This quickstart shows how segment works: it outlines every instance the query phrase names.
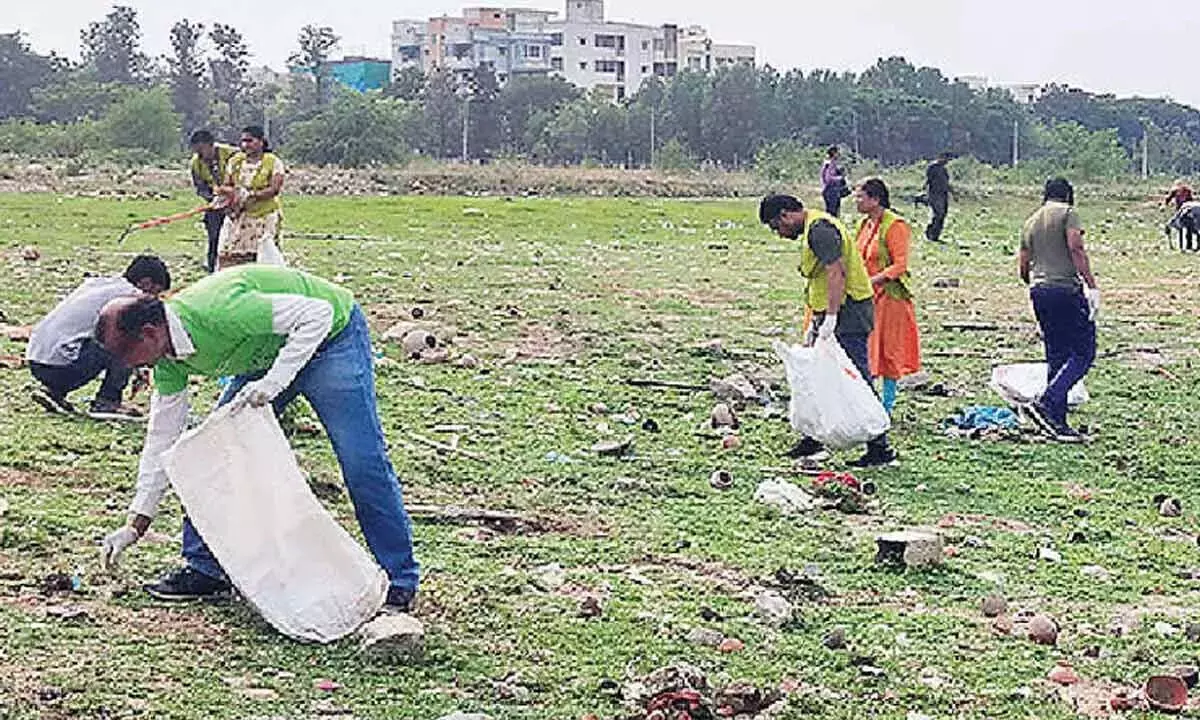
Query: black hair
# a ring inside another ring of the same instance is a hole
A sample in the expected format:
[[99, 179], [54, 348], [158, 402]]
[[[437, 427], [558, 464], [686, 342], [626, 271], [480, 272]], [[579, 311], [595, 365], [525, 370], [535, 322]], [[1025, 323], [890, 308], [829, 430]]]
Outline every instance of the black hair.
[[102, 313], [97, 321], [93, 334], [94, 338], [107, 349], [115, 347], [109, 343], [111, 333], [114, 329], [120, 332], [121, 336], [117, 346], [141, 339], [141, 328], [146, 325], [161, 327], [167, 324], [164, 304], [157, 296], [143, 295], [117, 313], [114, 321], [110, 322], [107, 316]]
[[865, 180], [859, 186], [862, 192], [869, 197], [878, 200], [882, 207], [887, 209], [891, 208], [889, 191], [883, 180], [879, 178], [873, 177]]
[[258, 125], [251, 125], [243, 128], [241, 133], [249, 135], [263, 142], [263, 151], [267, 152], [271, 151], [270, 144], [263, 127]]
[[1045, 185], [1043, 201], [1053, 201], [1064, 202], [1070, 205], [1074, 205], [1074, 191], [1070, 182], [1062, 177], [1056, 177], [1047, 181]]
[[841, 151], [837, 145], [833, 145], [828, 147], [827, 152], [827, 156], [831, 158], [839, 153]]
[[214, 134], [207, 130], [201, 129], [193, 132], [190, 137], [189, 142], [190, 145], [211, 144], [215, 142]]
[[167, 266], [160, 258], [150, 255], [138, 255], [130, 264], [123, 275], [130, 284], [137, 285], [141, 279], [148, 279], [161, 287], [165, 290], [171, 287], [171, 279]]
[[953, 152], [947, 151], [943, 151], [937, 156], [939, 160], [944, 161], [948, 161], [953, 160], [955, 156]]
[[762, 224], [769, 224], [785, 211], [803, 211], [804, 207], [800, 200], [791, 195], [773, 194], [767, 196], [761, 201], [759, 211], [759, 219]]

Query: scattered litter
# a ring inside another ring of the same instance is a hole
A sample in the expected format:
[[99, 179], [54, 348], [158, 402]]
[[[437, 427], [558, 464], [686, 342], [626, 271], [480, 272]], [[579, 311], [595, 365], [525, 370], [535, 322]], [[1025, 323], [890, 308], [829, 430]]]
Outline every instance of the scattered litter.
[[731, 433], [722, 439], [722, 448], [725, 450], [735, 450], [741, 447], [742, 442], [739, 436]]
[[32, 245], [28, 245], [21, 248], [21, 256], [23, 260], [30, 262], [37, 261], [40, 257], [40, 252], [38, 248]]
[[1146, 682], [1143, 691], [1145, 698], [1152, 708], [1167, 712], [1179, 712], [1186, 706], [1188, 698], [1188, 689], [1186, 683], [1178, 677], [1170, 675], [1151, 676]]
[[861, 482], [853, 474], [824, 471], [812, 479], [812, 487], [815, 494], [826, 501], [829, 507], [848, 514], [858, 514], [867, 512], [868, 498], [876, 493], [876, 488], [873, 482]]
[[53, 605], [46, 607], [45, 612], [48, 617], [52, 617], [64, 621], [70, 621], [80, 619], [85, 619], [89, 616], [89, 612], [85, 607], [78, 605]]
[[566, 573], [559, 563], [551, 563], [534, 568], [531, 572], [531, 580], [534, 585], [540, 589], [549, 592], [553, 592], [559, 590], [567, 581]]
[[29, 342], [32, 330], [32, 326], [24, 325], [14, 325], [0, 324], [0, 332], [11, 341], [16, 342]]
[[578, 617], [589, 618], [595, 618], [603, 615], [603, 607], [599, 598], [592, 595], [584, 596], [579, 602], [578, 611]]
[[1107, 569], [1102, 566], [1096, 565], [1089, 565], [1081, 568], [1080, 571], [1083, 576], [1097, 580], [1106, 581], [1111, 578], [1111, 574]]
[[841, 627], [836, 627], [827, 633], [823, 638], [822, 643], [827, 649], [835, 651], [847, 648], [847, 634], [845, 629]]
[[937, 278], [932, 282], [932, 287], [939, 289], [959, 288], [961, 284], [960, 278]]
[[485, 216], [485, 212], [482, 209], [474, 207], [464, 207], [461, 214], [465, 217], [481, 217]]
[[1062, 561], [1062, 557], [1060, 553], [1052, 548], [1046, 547], [1041, 547], [1038, 552], [1038, 559], [1050, 563], [1058, 563]]
[[820, 505], [818, 499], [791, 483], [778, 479], [769, 479], [761, 483], [756, 490], [754, 497], [755, 501], [777, 508], [783, 515], [793, 515], [807, 512], [817, 509]]
[[941, 564], [944, 557], [943, 540], [939, 534], [930, 532], [912, 531], [902, 531], [880, 535], [876, 538], [877, 546], [876, 563], [884, 565], [899, 565], [915, 568]]
[[592, 452], [602, 456], [619, 457], [627, 454], [631, 449], [634, 443], [634, 436], [629, 436], [618, 440], [601, 441], [592, 446]]
[[340, 689], [342, 686], [338, 683], [332, 680], [326, 679], [320, 679], [314, 682], [314, 688], [323, 692], [334, 692]]
[[1159, 514], [1163, 517], [1173, 518], [1182, 516], [1182, 505], [1180, 499], [1169, 497], [1162, 501], [1159, 507]]
[[1200, 642], [1200, 623], [1189, 623], [1186, 628], [1186, 636], [1190, 642]]
[[995, 433], [1000, 434], [1017, 430], [1019, 426], [1019, 417], [1009, 408], [989, 406], [968, 406], [943, 421], [943, 426], [948, 434], [967, 435], [977, 438], [984, 434]]
[[1163, 637], [1172, 637], [1180, 633], [1179, 629], [1175, 626], [1165, 622], [1160, 621], [1154, 625], [1153, 629], [1156, 634]]
[[727, 404], [723, 402], [715, 405], [710, 414], [710, 424], [713, 429], [726, 428], [738, 429], [740, 425], [739, 421], [731, 407]]
[[475, 369], [479, 367], [480, 363], [478, 359], [474, 355], [468, 354], [464, 354], [455, 362], [456, 366], [465, 369]]
[[725, 470], [715, 470], [710, 477], [710, 486], [718, 490], [726, 490], [731, 488], [734, 482], [731, 473]]
[[738, 405], [742, 405], [751, 401], [760, 402], [761, 391], [746, 375], [739, 373], [723, 378], [710, 381], [709, 390], [720, 400]]
[[1074, 669], [1070, 664], [1060, 663], [1049, 672], [1047, 677], [1050, 681], [1060, 685], [1073, 685], [1079, 683], [1081, 679]]
[[736, 638], [727, 638], [718, 645], [718, 651], [722, 653], [729, 654], [740, 652], [745, 648], [744, 642]]
[[932, 382], [932, 376], [926, 371], [920, 371], [899, 379], [897, 383], [898, 388], [903, 391], [911, 391], [923, 389]]

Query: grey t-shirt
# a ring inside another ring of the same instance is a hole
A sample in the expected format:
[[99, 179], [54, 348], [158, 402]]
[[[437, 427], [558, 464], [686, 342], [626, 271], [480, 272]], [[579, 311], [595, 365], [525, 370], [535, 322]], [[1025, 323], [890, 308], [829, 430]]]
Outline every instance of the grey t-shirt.
[[1077, 289], [1083, 287], [1068, 246], [1067, 233], [1068, 229], [1083, 229], [1078, 214], [1072, 206], [1064, 202], [1048, 201], [1025, 222], [1022, 235], [1021, 246], [1030, 256], [1030, 286], [1050, 286]]
[[118, 297], [139, 295], [141, 291], [122, 277], [88, 278], [33, 328], [25, 357], [30, 362], [59, 367], [69, 365], [77, 360], [82, 343], [91, 337], [101, 309], [107, 302]]
[[[842, 258], [844, 242], [841, 233], [835, 225], [826, 220], [817, 220], [811, 227], [808, 234], [809, 247], [822, 265], [827, 266], [836, 262]], [[873, 299], [855, 300], [847, 296], [844, 300], [838, 314], [838, 326], [835, 332], [840, 335], [869, 335], [873, 329]], [[814, 316], [813, 329], [818, 328], [824, 320], [825, 312], [816, 312]]]

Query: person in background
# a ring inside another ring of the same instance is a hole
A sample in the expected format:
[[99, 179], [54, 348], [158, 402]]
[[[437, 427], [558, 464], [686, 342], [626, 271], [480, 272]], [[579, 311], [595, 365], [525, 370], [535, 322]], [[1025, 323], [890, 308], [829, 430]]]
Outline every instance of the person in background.
[[[150, 296], [114, 299], [101, 310], [94, 334], [104, 347], [127, 364], [154, 367], [155, 390], [151, 402], [150, 419], [127, 524], [106, 536], [103, 545], [104, 564], [112, 568], [121, 554], [145, 534], [169, 486], [162, 455], [178, 440], [188, 421], [190, 376], [237, 375], [225, 391], [218, 404], [243, 403], [259, 408], [271, 403], [278, 414], [296, 395], [303, 395], [318, 415], [336, 455], [362, 532], [374, 557], [390, 578], [387, 604], [408, 612], [418, 587], [418, 566], [413, 553], [411, 527], [378, 414], [370, 336], [364, 313], [350, 291], [321, 278], [289, 268], [251, 264], [211, 274], [165, 301]], [[182, 553], [187, 565], [144, 589], [155, 598], [176, 601], [223, 597], [231, 588], [225, 573], [192, 523], [184, 519]]]
[[927, 167], [925, 185], [924, 189], [932, 214], [931, 220], [925, 231], [926, 238], [933, 242], [940, 242], [949, 206], [950, 182], [947, 165], [952, 158], [951, 153], [943, 152]]
[[271, 151], [263, 127], [249, 126], [243, 129], [240, 144], [241, 150], [230, 158], [226, 172], [226, 184], [217, 191], [227, 198], [228, 211], [220, 233], [218, 257], [218, 270], [248, 263], [286, 264], [278, 247], [279, 234], [282, 223], [282, 202], [280, 196], [284, 183], [285, 169], [283, 161]]
[[[217, 188], [227, 184], [226, 172], [229, 161], [238, 150], [234, 146], [215, 142], [212, 132], [205, 130], [198, 130], [191, 135], [190, 144], [193, 154], [190, 162], [191, 178], [197, 195], [212, 204], [214, 200]], [[210, 273], [216, 270], [219, 237], [226, 213], [220, 209], [208, 209], [203, 216], [208, 240], [206, 260], [206, 268]]]
[[1164, 229], [1169, 239], [1173, 230], [1178, 233], [1180, 251], [1200, 251], [1200, 202], [1196, 201], [1192, 188], [1181, 180], [1177, 180], [1164, 200], [1164, 205], [1173, 208], [1175, 213]]
[[1172, 208], [1176, 211], [1180, 210], [1184, 204], [1195, 200], [1193, 189], [1182, 180], [1176, 180], [1164, 200], [1164, 205]]
[[1044, 204], [1024, 223], [1018, 259], [1019, 277], [1029, 285], [1033, 308], [1042, 331], [1048, 368], [1048, 385], [1041, 397], [1023, 409], [1046, 435], [1061, 442], [1082, 442], [1083, 436], [1067, 424], [1067, 394], [1090, 370], [1096, 355], [1096, 318], [1100, 305], [1100, 294], [1083, 241], [1084, 231], [1074, 205], [1074, 193], [1071, 185], [1065, 178], [1056, 178], [1045, 183]]
[[908, 222], [891, 210], [889, 189], [881, 179], [871, 177], [856, 188], [856, 209], [864, 215], [857, 226], [856, 243], [870, 277], [874, 295], [874, 329], [869, 338], [869, 357], [872, 377], [882, 378], [882, 403], [891, 415], [898, 395], [898, 379], [920, 371], [920, 341], [912, 295], [908, 264], [912, 234]]
[[837, 146], [830, 146], [827, 151], [827, 157], [822, 166], [821, 173], [822, 195], [827, 213], [835, 217], [839, 216], [842, 198], [849, 194], [847, 182], [844, 171], [839, 165], [840, 151]]
[[140, 418], [136, 411], [122, 406], [122, 394], [133, 372], [131, 368], [103, 348], [91, 335], [103, 305], [116, 298], [161, 294], [170, 288], [171, 281], [167, 266], [157, 257], [142, 254], [132, 261], [122, 276], [88, 278], [33, 328], [26, 354], [31, 373], [41, 386], [32, 392], [32, 399], [51, 413], [73, 413], [75, 409], [66, 396], [104, 373], [104, 378], [88, 412], [91, 418], [108, 420], [132, 420]]
[[[873, 296], [870, 277], [849, 233], [839, 220], [824, 212], [806, 209], [797, 198], [786, 195], [771, 195], [760, 201], [759, 220], [783, 238], [801, 241], [801, 273], [806, 279], [806, 304], [813, 316], [805, 342], [810, 346], [818, 340], [836, 339], [869, 385], [871, 377], [868, 344], [874, 321]], [[890, 465], [898, 459], [885, 434], [868, 441], [865, 455], [848, 464], [861, 468]], [[794, 458], [821, 459], [828, 456], [826, 450], [815, 439], [805, 437], [787, 453]]]

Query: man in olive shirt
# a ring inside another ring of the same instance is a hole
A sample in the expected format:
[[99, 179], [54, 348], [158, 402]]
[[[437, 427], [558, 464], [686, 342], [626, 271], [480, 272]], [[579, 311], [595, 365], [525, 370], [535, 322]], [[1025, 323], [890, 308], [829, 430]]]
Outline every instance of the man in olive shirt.
[[1021, 279], [1029, 285], [1032, 304], [1043, 334], [1048, 370], [1048, 385], [1041, 397], [1024, 409], [1034, 421], [1049, 436], [1063, 442], [1080, 442], [1084, 438], [1067, 424], [1067, 398], [1069, 390], [1086, 375], [1094, 361], [1096, 353], [1096, 331], [1095, 320], [1100, 304], [1100, 295], [1083, 242], [1084, 232], [1075, 208], [1073, 188], [1066, 179], [1056, 178], [1046, 182], [1043, 205], [1024, 224], [1019, 255], [1019, 272]]
[[[818, 339], [836, 339], [869, 385], [872, 378], [869, 365], [868, 340], [874, 321], [873, 291], [863, 260], [854, 245], [854, 240], [839, 220], [824, 212], [805, 208], [797, 198], [786, 195], [770, 195], [760, 203], [759, 220], [783, 238], [802, 241], [800, 270], [807, 280], [806, 303], [814, 315], [805, 344], [811, 345]], [[849, 465], [856, 467], [870, 467], [892, 464], [898, 458], [885, 433], [867, 443], [867, 453]], [[821, 444], [811, 438], [804, 438], [787, 454], [797, 458], [819, 458], [827, 456]]]

